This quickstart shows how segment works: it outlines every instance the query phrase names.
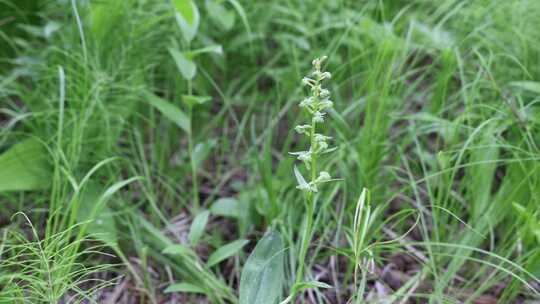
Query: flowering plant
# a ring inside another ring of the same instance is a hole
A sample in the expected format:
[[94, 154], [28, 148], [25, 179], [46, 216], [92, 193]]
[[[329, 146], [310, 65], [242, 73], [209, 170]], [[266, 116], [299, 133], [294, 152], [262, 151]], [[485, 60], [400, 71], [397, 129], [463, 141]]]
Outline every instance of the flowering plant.
[[328, 89], [323, 88], [323, 82], [331, 78], [331, 73], [322, 70], [322, 63], [328, 57], [324, 56], [312, 61], [314, 69], [311, 75], [303, 78], [302, 83], [310, 88], [310, 96], [302, 100], [299, 105], [303, 109], [305, 109], [310, 116], [310, 123], [296, 126], [295, 130], [309, 139], [310, 145], [308, 150], [290, 153], [298, 158], [310, 172], [309, 182], [305, 179], [297, 167], [294, 165], [294, 173], [298, 183], [297, 188], [306, 193], [306, 210], [303, 229], [301, 247], [299, 253], [295, 282], [295, 286], [293, 286], [292, 297], [300, 291], [300, 287], [304, 276], [304, 261], [306, 257], [308, 246], [312, 237], [313, 231], [313, 223], [315, 203], [315, 193], [317, 193], [320, 185], [331, 180], [330, 174], [325, 171], [319, 171], [317, 167], [317, 160], [320, 155], [334, 151], [337, 148], [330, 148], [328, 142], [332, 138], [317, 132], [317, 126], [324, 123], [327, 110], [333, 107], [333, 103], [330, 99], [330, 93]]

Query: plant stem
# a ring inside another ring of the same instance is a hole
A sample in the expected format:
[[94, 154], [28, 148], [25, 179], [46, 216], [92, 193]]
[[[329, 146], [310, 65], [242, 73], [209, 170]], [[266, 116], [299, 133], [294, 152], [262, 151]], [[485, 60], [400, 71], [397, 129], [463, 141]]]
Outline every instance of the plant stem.
[[197, 171], [197, 167], [195, 161], [194, 155], [193, 138], [192, 134], [193, 124], [192, 120], [193, 113], [193, 109], [190, 105], [189, 110], [189, 115], [190, 131], [188, 135], [188, 147], [190, 160], [192, 183], [193, 208], [197, 211], [199, 207], [199, 193], [198, 188]]
[[[295, 285], [303, 281], [304, 273], [304, 266], [309, 244], [311, 241], [313, 225], [314, 210], [315, 204], [315, 197], [312, 192], [308, 192], [306, 200], [306, 211], [305, 224], [303, 232], [302, 241], [300, 252], [298, 258], [298, 266], [295, 281]], [[313, 153], [316, 149], [315, 145], [316, 145], [315, 139], [316, 123], [313, 118], [311, 123], [310, 138], [310, 146], [313, 152], [311, 162], [310, 168], [311, 172], [311, 182], [315, 181], [317, 177], [316, 157], [316, 153]], [[298, 291], [293, 290], [293, 300]]]
[[306, 210], [305, 225], [303, 231], [302, 242], [299, 256], [298, 257], [298, 266], [296, 274], [295, 283], [299, 283], [303, 280], [304, 272], [304, 262], [307, 255], [307, 251], [311, 240], [313, 220], [314, 206], [314, 196], [309, 192], [306, 202], [307, 202]]

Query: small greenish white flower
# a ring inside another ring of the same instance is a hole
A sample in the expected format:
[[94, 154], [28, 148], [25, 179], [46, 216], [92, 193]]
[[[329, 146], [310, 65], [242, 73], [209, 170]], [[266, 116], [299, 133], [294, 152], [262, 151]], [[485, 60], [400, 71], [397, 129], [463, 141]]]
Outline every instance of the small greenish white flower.
[[298, 152], [293, 152], [289, 154], [297, 156], [297, 159], [301, 161], [305, 164], [307, 168], [310, 168], [310, 163], [312, 159], [312, 152], [310, 151], [302, 151]]
[[329, 181], [331, 178], [330, 174], [329, 173], [325, 171], [321, 171], [319, 174], [319, 175], [316, 180], [317, 183], [320, 183]]
[[331, 73], [329, 72], [323, 72], [320, 77], [321, 80], [326, 79], [330, 79], [331, 77]]
[[319, 107], [321, 110], [329, 108], [332, 108], [333, 106], [333, 102], [331, 100], [325, 99], [327, 100], [324, 100], [319, 103]]
[[322, 135], [324, 134], [315, 133], [314, 135], [314, 139], [318, 142], [320, 142], [328, 140], [332, 138], [333, 137]]
[[314, 65], [315, 70], [319, 70], [320, 72], [322, 62], [327, 59], [327, 56], [322, 56], [322, 57], [314, 59], [312, 62], [313, 67]]
[[309, 97], [302, 100], [299, 106], [303, 108], [308, 108], [313, 107], [314, 103], [314, 99], [313, 97]]
[[302, 80], [302, 83], [305, 85], [311, 86], [316, 82], [313, 79], [306, 77], [305, 76]]
[[313, 115], [313, 121], [317, 123], [321, 123], [324, 122], [324, 114], [326, 114], [319, 111], [316, 111]]
[[330, 93], [328, 89], [321, 89], [320, 93], [320, 97], [324, 99], [329, 97]]
[[309, 184], [299, 185], [296, 188], [302, 191], [313, 192], [315, 193], [318, 192], [318, 188], [310, 183]]
[[310, 125], [299, 125], [295, 127], [295, 131], [299, 133], [300, 134], [309, 134], [311, 127]]
[[317, 153], [323, 152], [328, 149], [328, 145], [327, 140], [331, 139], [331, 137], [325, 136], [321, 134], [315, 134], [314, 136], [315, 144], [316, 142]]
[[[307, 136], [312, 146], [306, 151], [295, 152], [291, 154], [296, 156], [298, 160], [302, 161], [308, 170], [316, 170], [316, 166], [311, 166], [312, 162], [315, 163], [318, 155], [325, 154], [334, 151], [336, 148], [329, 148], [328, 140], [332, 138], [315, 132], [317, 124], [324, 122], [324, 118], [326, 114], [326, 110], [333, 107], [333, 102], [329, 99], [330, 95], [330, 91], [323, 86], [324, 79], [331, 79], [331, 74], [321, 69], [322, 63], [326, 58], [326, 56], [313, 60], [314, 71], [310, 75], [303, 78], [302, 83], [310, 88], [311, 95], [300, 102], [299, 106], [307, 110], [311, 118], [311, 125], [299, 125], [295, 127], [296, 132]], [[296, 188], [312, 193], [318, 191], [317, 184], [325, 182], [330, 180], [330, 175], [325, 171], [321, 171], [316, 178], [314, 178], [309, 182], [305, 181], [299, 170], [295, 166], [295, 173], [299, 186]], [[317, 176], [316, 172], [311, 171], [311, 176]]]

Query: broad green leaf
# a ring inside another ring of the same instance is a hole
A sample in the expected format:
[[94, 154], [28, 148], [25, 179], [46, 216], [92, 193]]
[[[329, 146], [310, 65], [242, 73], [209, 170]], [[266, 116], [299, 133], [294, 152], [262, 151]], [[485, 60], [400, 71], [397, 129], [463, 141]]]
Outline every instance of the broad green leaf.
[[199, 168], [201, 164], [209, 155], [214, 146], [216, 145], [217, 141], [214, 139], [210, 139], [208, 140], [203, 142], [196, 145], [193, 152], [193, 156], [196, 168]]
[[206, 8], [210, 17], [218, 26], [221, 29], [228, 31], [234, 26], [235, 16], [233, 12], [225, 8], [220, 2], [213, 0], [206, 0]]
[[176, 64], [177, 67], [182, 76], [187, 80], [190, 80], [194, 78], [196, 74], [196, 66], [194, 62], [185, 54], [173, 48], [168, 48], [168, 50]]
[[209, 96], [204, 96], [186, 95], [182, 95], [182, 100], [187, 106], [192, 107], [196, 106], [197, 105], [201, 105], [206, 103], [212, 100], [213, 99]]
[[164, 292], [167, 293], [179, 292], [184, 293], [196, 293], [205, 294], [205, 293], [204, 289], [198, 286], [188, 283], [176, 283], [167, 287]]
[[250, 241], [246, 240], [236, 240], [219, 248], [215, 252], [211, 254], [208, 260], [207, 265], [209, 268], [232, 256], [242, 249]]
[[220, 198], [213, 203], [210, 209], [212, 214], [227, 217], [231, 217], [236, 218], [240, 217], [240, 210], [239, 212], [240, 205], [237, 199], [233, 198]]
[[200, 17], [198, 9], [195, 3], [191, 0], [174, 0], [173, 3], [176, 10], [175, 17], [184, 38], [187, 42], [191, 42], [195, 36], [199, 27]]
[[275, 304], [280, 298], [282, 291], [284, 268], [284, 252], [283, 243], [278, 232], [269, 232], [260, 240], [247, 260], [241, 275], [239, 297], [239, 304]]
[[192, 246], [196, 246], [198, 243], [201, 237], [204, 232], [206, 225], [207, 224], [210, 212], [206, 210], [201, 212], [194, 218], [194, 219], [191, 225], [190, 230], [188, 237]]
[[[115, 246], [117, 243], [117, 230], [113, 211], [105, 204], [98, 204], [103, 188], [93, 183], [89, 183], [84, 189], [80, 198], [78, 215], [77, 217], [79, 222], [84, 222], [89, 221], [88, 225], [86, 228], [86, 234], [110, 246]], [[94, 218], [91, 218], [92, 214], [95, 214]], [[97, 211], [93, 209], [97, 207]]]
[[79, 221], [87, 222], [79, 227], [81, 227], [79, 233], [81, 235], [88, 235], [102, 241], [112, 247], [116, 247], [117, 243], [117, 233], [114, 218], [114, 214], [106, 204], [111, 197], [122, 188], [133, 182], [142, 179], [138, 176], [136, 176], [131, 178], [119, 181], [104, 190], [102, 194], [99, 197], [91, 192], [100, 193], [102, 188], [96, 186], [96, 190], [92, 190], [92, 184], [87, 185], [87, 190], [90, 196], [87, 198], [84, 197], [84, 191], [80, 203], [78, 217]]
[[27, 139], [15, 145], [0, 155], [0, 191], [20, 191], [44, 189], [49, 186], [51, 178], [51, 169], [49, 163], [49, 155], [46, 148], [36, 139]]
[[177, 107], [171, 103], [149, 92], [144, 92], [144, 100], [161, 112], [164, 116], [173, 122], [189, 134], [191, 130], [190, 127], [190, 120], [188, 116], [181, 110]]

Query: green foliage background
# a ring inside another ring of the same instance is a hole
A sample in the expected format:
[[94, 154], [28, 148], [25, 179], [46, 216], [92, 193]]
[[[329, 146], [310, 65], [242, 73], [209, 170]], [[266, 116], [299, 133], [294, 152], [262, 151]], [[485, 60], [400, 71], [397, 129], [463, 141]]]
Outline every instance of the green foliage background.
[[[290, 294], [297, 264], [304, 263], [311, 280], [299, 300], [308, 303], [425, 303], [476, 303], [482, 299], [495, 299], [501, 303], [518, 303], [540, 299], [539, 139], [540, 53], [540, 2], [532, 0], [424, 1], [281, 0], [277, 1], [203, 0], [3, 1], [0, 7], [0, 303], [56, 303], [76, 294], [77, 301], [98, 301], [90, 295], [102, 294], [124, 281], [135, 286], [126, 297], [138, 303], [157, 303], [161, 301], [237, 303], [242, 270], [266, 271], [261, 265], [244, 266], [247, 260], [269, 259], [262, 253], [247, 259], [258, 241], [271, 239], [283, 271], [273, 271], [278, 289], [267, 298], [282, 301]], [[315, 231], [306, 261], [297, 261], [305, 199], [296, 188], [291, 152], [307, 145], [292, 129], [306, 118], [297, 105], [305, 95], [299, 80], [309, 72], [312, 58], [328, 55], [326, 69], [332, 72], [330, 87], [334, 107], [324, 131], [338, 149], [320, 165], [341, 180], [320, 191], [314, 222]], [[370, 189], [370, 221], [364, 230], [365, 248], [357, 251], [355, 213], [363, 187]], [[92, 283], [97, 273], [106, 273], [106, 279]], [[354, 269], [363, 266], [361, 279]]]

